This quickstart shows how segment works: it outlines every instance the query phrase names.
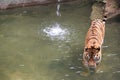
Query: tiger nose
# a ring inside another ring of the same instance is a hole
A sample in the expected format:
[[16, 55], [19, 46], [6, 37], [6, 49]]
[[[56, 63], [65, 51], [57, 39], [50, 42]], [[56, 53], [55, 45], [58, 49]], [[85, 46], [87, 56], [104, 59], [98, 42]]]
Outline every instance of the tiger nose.
[[89, 68], [96, 68], [96, 64], [93, 62], [91, 62], [88, 64]]

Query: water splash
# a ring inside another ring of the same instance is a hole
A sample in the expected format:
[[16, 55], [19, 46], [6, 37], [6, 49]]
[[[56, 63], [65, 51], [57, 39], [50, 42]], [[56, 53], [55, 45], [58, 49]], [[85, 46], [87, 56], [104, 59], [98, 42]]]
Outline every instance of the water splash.
[[60, 9], [60, 4], [61, 0], [58, 0], [57, 8], [56, 13], [57, 16], [61, 16]]
[[50, 40], [56, 40], [54, 39], [62, 40], [66, 40], [66, 36], [70, 35], [69, 34], [69, 31], [66, 29], [65, 28], [63, 29], [61, 25], [57, 23], [56, 23], [52, 25], [50, 25], [50, 26], [45, 28], [44, 30], [43, 28], [43, 32], [47, 34], [45, 35], [50, 38], [52, 39]]

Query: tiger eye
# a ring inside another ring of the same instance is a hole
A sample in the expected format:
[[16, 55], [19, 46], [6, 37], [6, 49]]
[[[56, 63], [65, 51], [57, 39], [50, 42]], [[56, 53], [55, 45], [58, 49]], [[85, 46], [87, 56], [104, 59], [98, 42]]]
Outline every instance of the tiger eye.
[[94, 55], [94, 57], [93, 57], [95, 61], [98, 61], [100, 59], [99, 55]]
[[90, 59], [90, 55], [88, 53], [85, 58], [88, 60]]

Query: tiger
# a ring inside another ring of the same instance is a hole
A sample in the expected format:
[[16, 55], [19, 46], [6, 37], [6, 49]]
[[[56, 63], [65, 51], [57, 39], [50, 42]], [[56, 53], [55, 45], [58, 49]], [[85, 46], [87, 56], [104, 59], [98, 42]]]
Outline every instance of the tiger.
[[103, 20], [99, 19], [95, 19], [91, 21], [91, 23], [90, 28], [89, 28], [87, 33], [86, 36], [85, 41], [85, 45], [83, 55], [83, 63], [85, 67], [91, 68], [95, 69], [97, 66], [101, 61], [102, 53], [101, 52], [101, 48], [104, 40], [105, 30], [105, 24], [106, 18]]

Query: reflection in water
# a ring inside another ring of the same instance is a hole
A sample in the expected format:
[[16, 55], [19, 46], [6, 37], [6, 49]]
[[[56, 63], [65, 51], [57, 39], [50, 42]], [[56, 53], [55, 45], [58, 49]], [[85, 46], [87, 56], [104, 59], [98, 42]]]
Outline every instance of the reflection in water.
[[69, 31], [65, 28], [62, 28], [62, 26], [60, 24], [56, 23], [52, 25], [48, 27], [47, 26], [44, 30], [43, 28], [43, 32], [47, 34], [46, 36], [50, 37], [52, 40], [56, 39], [61, 40], [65, 40], [67, 38], [65, 37], [69, 35]]

